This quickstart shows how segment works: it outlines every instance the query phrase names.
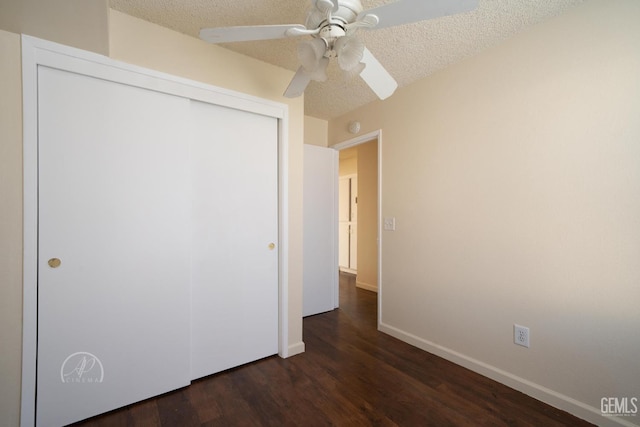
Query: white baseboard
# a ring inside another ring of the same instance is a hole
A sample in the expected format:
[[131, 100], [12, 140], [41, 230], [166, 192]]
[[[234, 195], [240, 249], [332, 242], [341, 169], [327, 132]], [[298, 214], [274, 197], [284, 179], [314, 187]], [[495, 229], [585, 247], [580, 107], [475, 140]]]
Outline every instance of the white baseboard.
[[299, 342], [288, 346], [286, 355], [280, 354], [281, 358], [286, 358], [294, 356], [305, 352], [305, 343], [301, 341]]
[[[401, 340], [480, 374], [512, 388], [559, 409], [563, 410], [577, 417], [602, 427], [639, 427], [640, 425], [632, 423], [628, 418], [603, 416], [600, 409], [589, 405], [557, 392], [470, 357], [416, 336], [381, 322], [379, 326], [379, 330]], [[640, 423], [640, 416], [632, 418]]]
[[357, 274], [357, 270], [352, 269], [345, 267], [339, 267], [339, 269], [341, 272], [355, 275]]
[[361, 282], [356, 279], [356, 287], [370, 291], [377, 293], [378, 291], [378, 287], [367, 283]]

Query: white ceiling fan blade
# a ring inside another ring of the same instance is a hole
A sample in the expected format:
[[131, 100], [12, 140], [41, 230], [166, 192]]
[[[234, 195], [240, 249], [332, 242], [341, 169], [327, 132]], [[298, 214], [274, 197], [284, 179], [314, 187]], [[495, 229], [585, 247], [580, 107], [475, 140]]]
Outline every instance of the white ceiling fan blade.
[[302, 66], [297, 69], [297, 71], [283, 95], [288, 98], [295, 98], [301, 96], [310, 82], [311, 78], [308, 73], [307, 74]]
[[365, 67], [360, 74], [360, 76], [369, 86], [380, 99], [386, 99], [394, 93], [398, 86], [397, 82], [395, 80], [382, 65], [372, 54], [366, 47], [365, 47], [362, 61], [365, 65]]
[[273, 25], [251, 26], [238, 26], [230, 27], [210, 28], [202, 29], [199, 35], [202, 40], [212, 43], [220, 43], [250, 41], [278, 39], [300, 34], [295, 31], [301, 30], [303, 35], [306, 29], [303, 25], [297, 24], [291, 24], [289, 25]]
[[478, 0], [399, 0], [399, 1], [381, 6], [361, 12], [358, 16], [358, 20], [363, 19], [366, 15], [371, 14], [376, 15], [379, 19], [379, 23], [375, 27], [376, 29], [412, 23], [424, 20], [432, 19], [465, 12], [473, 10], [478, 7]]

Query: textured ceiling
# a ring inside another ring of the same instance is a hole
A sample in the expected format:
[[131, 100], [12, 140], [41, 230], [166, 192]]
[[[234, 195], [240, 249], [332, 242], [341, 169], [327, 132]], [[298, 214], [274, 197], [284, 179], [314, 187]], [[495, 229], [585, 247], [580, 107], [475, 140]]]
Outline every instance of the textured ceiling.
[[[586, 0], [479, 0], [479, 7], [471, 12], [408, 25], [369, 31], [359, 31], [358, 36], [397, 81], [401, 88], [451, 64], [491, 47], [537, 23], [561, 13]], [[110, 7], [125, 13], [195, 37], [201, 28], [239, 25], [304, 24], [310, 1], [301, 0], [110, 0]], [[373, 93], [359, 77], [344, 80], [333, 60], [329, 67], [329, 80], [323, 83], [311, 82], [305, 93], [305, 114], [325, 120], [336, 117], [377, 99]], [[232, 50], [293, 71], [297, 69], [296, 47], [298, 38], [266, 41], [231, 43], [222, 46]], [[366, 9], [388, 3], [392, 0], [361, 0]]]

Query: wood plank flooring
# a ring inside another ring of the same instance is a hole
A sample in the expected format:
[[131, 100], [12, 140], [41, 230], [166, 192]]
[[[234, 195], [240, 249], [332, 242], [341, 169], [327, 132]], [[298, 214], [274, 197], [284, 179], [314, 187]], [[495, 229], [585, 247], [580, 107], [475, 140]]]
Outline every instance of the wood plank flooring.
[[579, 427], [592, 425], [507, 387], [400, 341], [376, 330], [377, 298], [375, 293], [355, 288], [354, 277], [343, 275], [340, 279], [340, 310], [304, 318], [304, 338], [306, 353], [284, 360], [275, 356], [196, 381], [191, 386], [78, 423], [77, 426], [392, 426], [566, 426]]

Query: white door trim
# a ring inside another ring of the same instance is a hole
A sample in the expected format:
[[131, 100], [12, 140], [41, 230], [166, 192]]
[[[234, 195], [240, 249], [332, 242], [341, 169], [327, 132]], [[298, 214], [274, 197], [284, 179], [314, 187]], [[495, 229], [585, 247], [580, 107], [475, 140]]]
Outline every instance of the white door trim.
[[378, 270], [377, 275], [378, 289], [377, 293], [378, 299], [378, 307], [377, 326], [379, 330], [382, 319], [382, 296], [383, 292], [382, 273], [382, 196], [382, 130], [380, 129], [339, 143], [330, 147], [339, 151], [345, 149], [353, 147], [373, 140], [377, 141], [378, 159], [378, 205], [377, 209], [378, 221], [377, 229], [378, 255]]
[[37, 79], [39, 66], [55, 68], [187, 98], [276, 118], [279, 122], [278, 148], [279, 228], [279, 337], [278, 352], [281, 357], [288, 357], [290, 352], [288, 345], [288, 172], [288, 105], [166, 74], [113, 60], [107, 57], [28, 36], [22, 35], [23, 122], [23, 186], [24, 208], [23, 297], [23, 333], [21, 419], [21, 426], [33, 426], [35, 422], [37, 331], [38, 170], [37, 139], [38, 118]]

